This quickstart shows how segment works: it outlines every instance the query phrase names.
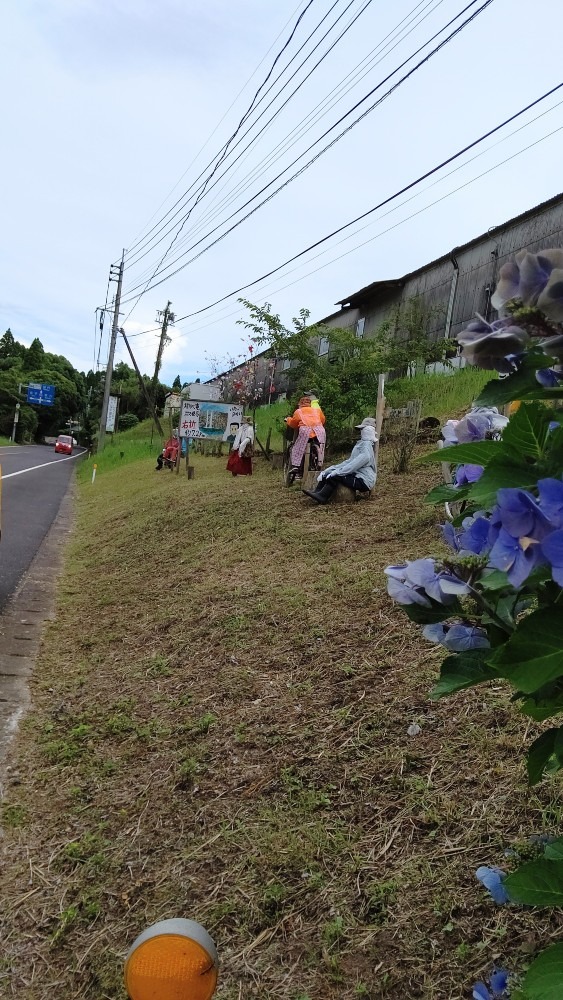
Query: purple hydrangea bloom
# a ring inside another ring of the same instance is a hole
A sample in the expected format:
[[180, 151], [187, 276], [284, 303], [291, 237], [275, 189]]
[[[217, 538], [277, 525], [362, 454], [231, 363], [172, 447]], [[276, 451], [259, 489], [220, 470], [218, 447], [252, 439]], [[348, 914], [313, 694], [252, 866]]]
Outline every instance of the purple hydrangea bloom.
[[501, 319], [490, 324], [481, 318], [477, 321], [472, 323], [456, 337], [462, 349], [462, 355], [471, 364], [481, 368], [495, 370], [503, 374], [511, 374], [516, 368], [513, 356], [521, 354], [529, 346], [530, 338], [527, 332], [514, 324], [511, 319]]
[[450, 521], [440, 526], [443, 538], [445, 542], [454, 552], [458, 552], [460, 548], [458, 534]]
[[445, 424], [441, 432], [444, 439], [445, 445], [453, 445], [458, 444], [457, 429], [459, 422], [458, 420], [450, 419]]
[[557, 387], [563, 375], [550, 368], [536, 370], [536, 380], [545, 388], [550, 388]]
[[509, 997], [508, 988], [508, 983], [509, 973], [505, 970], [500, 969], [494, 971], [489, 980], [489, 988], [484, 982], [479, 982], [474, 985], [472, 994], [473, 1000], [495, 1000], [495, 998], [502, 1000]]
[[563, 274], [563, 251], [559, 249], [546, 249], [535, 255], [524, 249], [517, 253], [514, 260], [501, 266], [497, 287], [491, 301], [494, 308], [501, 311], [508, 301], [519, 297], [526, 306], [537, 306], [551, 318], [559, 322], [563, 318], [562, 305], [563, 288], [559, 287]]
[[503, 883], [506, 876], [506, 873], [496, 867], [480, 866], [475, 873], [477, 879], [482, 883], [497, 904], [503, 905], [509, 902], [509, 897], [504, 887]]
[[542, 511], [550, 523], [555, 528], [559, 528], [563, 527], [563, 481], [553, 478], [547, 478], [538, 481], [539, 502]]
[[455, 484], [458, 486], [463, 486], [471, 484], [478, 481], [482, 475], [485, 467], [479, 465], [467, 463], [457, 467], [454, 474]]
[[428, 641], [440, 644], [452, 652], [462, 652], [473, 649], [491, 647], [485, 629], [459, 623], [448, 626], [441, 623], [427, 625], [423, 629], [423, 635]]
[[465, 518], [462, 524], [463, 530], [459, 537], [460, 548], [467, 552], [477, 555], [481, 555], [489, 549], [490, 545], [490, 520], [482, 512], [477, 512], [471, 517]]
[[451, 574], [442, 571], [437, 572], [434, 560], [428, 558], [411, 561], [401, 566], [391, 566], [386, 568], [385, 572], [388, 577], [388, 593], [397, 603], [405, 605], [416, 604], [427, 607], [431, 607], [431, 599], [446, 606], [454, 603], [457, 596], [468, 593], [467, 585]]
[[553, 532], [545, 538], [541, 545], [542, 555], [551, 566], [553, 579], [559, 586], [563, 587], [563, 530], [560, 529]]
[[489, 555], [489, 565], [496, 569], [506, 572], [511, 585], [517, 588], [521, 586], [535, 568], [544, 561], [541, 544], [527, 537], [515, 537], [502, 527]]
[[497, 497], [499, 516], [503, 528], [516, 539], [526, 537], [539, 542], [552, 528], [548, 518], [536, 499], [525, 490], [512, 488], [503, 488], [498, 491]]

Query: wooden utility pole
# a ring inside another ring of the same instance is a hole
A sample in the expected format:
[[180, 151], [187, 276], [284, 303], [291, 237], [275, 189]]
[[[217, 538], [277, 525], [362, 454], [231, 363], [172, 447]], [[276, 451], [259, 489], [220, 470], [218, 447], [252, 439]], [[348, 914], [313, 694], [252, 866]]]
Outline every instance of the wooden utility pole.
[[[102, 408], [98, 437], [97, 450], [99, 452], [103, 451], [105, 442], [107, 418], [111, 385], [113, 374], [113, 365], [117, 336], [119, 328], [119, 314], [124, 268], [124, 255], [125, 251], [123, 251], [122, 256], [117, 275], [117, 288], [115, 300], [112, 328], [107, 366], [106, 370]], [[112, 265], [110, 272], [110, 280], [115, 280], [115, 265]]]
[[153, 378], [152, 383], [152, 393], [153, 399], [156, 403], [156, 393], [158, 382], [158, 378], [162, 362], [163, 351], [166, 344], [170, 339], [167, 335], [168, 324], [174, 324], [175, 316], [170, 311], [171, 302], [168, 301], [164, 311], [158, 311], [156, 321], [158, 322], [162, 321], [162, 325]]
[[144, 395], [157, 430], [161, 438], [164, 438], [164, 433], [156, 412], [156, 408], [153, 400], [150, 395], [134, 356], [128, 340], [122, 328], [121, 335], [124, 341], [128, 351], [142, 391]]

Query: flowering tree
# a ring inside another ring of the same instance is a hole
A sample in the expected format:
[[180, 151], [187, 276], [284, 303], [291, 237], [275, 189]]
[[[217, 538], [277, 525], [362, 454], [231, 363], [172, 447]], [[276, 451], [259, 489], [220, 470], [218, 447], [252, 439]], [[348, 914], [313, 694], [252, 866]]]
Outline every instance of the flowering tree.
[[[245, 351], [236, 357], [231, 355], [224, 358], [220, 358], [213, 356], [208, 357], [214, 379], [218, 382], [221, 388], [222, 395], [229, 398], [233, 402], [239, 402], [244, 406], [254, 410], [271, 387], [272, 379], [268, 378], [268, 385], [264, 386], [264, 380], [258, 380], [257, 363], [255, 356], [255, 345], [251, 342], [245, 343]], [[233, 369], [237, 369], [235, 374], [232, 378], [230, 373]]]
[[[459, 517], [442, 528], [450, 553], [446, 558], [425, 558], [386, 568], [389, 593], [413, 621], [422, 625], [425, 640], [442, 645], [447, 651], [433, 696], [437, 698], [495, 679], [503, 679], [513, 688], [513, 699], [523, 714], [541, 723], [563, 712], [563, 413], [548, 404], [563, 398], [563, 374], [558, 366], [563, 359], [563, 250], [547, 250], [539, 254], [522, 253], [502, 268], [493, 303], [501, 318], [490, 324], [479, 318], [457, 337], [467, 361], [507, 376], [487, 383], [478, 401], [478, 408], [461, 421], [448, 421], [443, 433], [447, 447], [426, 457], [426, 462], [450, 460], [457, 467], [453, 485], [434, 488], [426, 499], [431, 503], [449, 502], [464, 507]], [[499, 869], [481, 867], [476, 874], [498, 904], [557, 906], [563, 905], [563, 838], [543, 844], [543, 851], [508, 875]], [[503, 970], [494, 972], [488, 984], [476, 983], [472, 997], [482, 1000], [493, 997], [551, 1000], [563, 997], [563, 945], [552, 945], [533, 962], [520, 986], [515, 986]], [[563, 767], [563, 725], [554, 724], [542, 732], [528, 748], [527, 771], [532, 785]], [[508, 421], [503, 421], [497, 409], [517, 399], [522, 403]]]

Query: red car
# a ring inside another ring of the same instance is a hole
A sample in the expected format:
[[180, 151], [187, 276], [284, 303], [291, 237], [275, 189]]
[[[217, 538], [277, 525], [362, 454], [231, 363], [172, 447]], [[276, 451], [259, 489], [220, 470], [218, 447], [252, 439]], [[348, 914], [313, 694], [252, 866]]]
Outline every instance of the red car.
[[61, 453], [69, 455], [72, 455], [73, 445], [73, 438], [68, 435], [59, 435], [56, 441], [55, 446], [55, 453]]

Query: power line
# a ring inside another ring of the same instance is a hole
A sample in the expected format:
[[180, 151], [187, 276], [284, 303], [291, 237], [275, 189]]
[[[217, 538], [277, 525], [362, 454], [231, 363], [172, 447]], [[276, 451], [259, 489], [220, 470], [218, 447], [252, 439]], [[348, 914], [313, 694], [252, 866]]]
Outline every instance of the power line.
[[[188, 261], [150, 286], [155, 288], [176, 274], [214, 246], [228, 235], [305, 171], [318, 159], [378, 106], [411, 76], [436, 54], [486, 9], [491, 5], [494, 0], [485, 0], [484, 4], [428, 53], [383, 95], [367, 109], [341, 133], [333, 139], [321, 150], [281, 185], [219, 237]], [[278, 175], [224, 221], [223, 225], [241, 211], [264, 192], [342, 122], [411, 59], [413, 55], [374, 88], [319, 138]], [[413, 54], [415, 55], [468, 10], [477, 0], [472, 1], [454, 18]], [[221, 227], [217, 227], [199, 240], [177, 258], [176, 262], [194, 249]], [[141, 285], [129, 288], [128, 293], [135, 292]], [[142, 293], [148, 290], [148, 285]], [[174, 262], [167, 266], [172, 267]], [[131, 298], [125, 301], [131, 302]]]
[[[206, 173], [212, 167], [215, 160], [226, 152], [254, 107], [256, 100], [264, 85], [270, 77], [273, 70], [279, 59], [290, 43], [302, 19], [315, 0], [308, 0], [307, 5], [298, 18], [296, 24], [292, 30], [289, 37], [275, 57], [271, 67], [265, 79], [260, 85], [255, 93], [247, 110], [242, 117], [235, 131], [229, 138], [220, 151], [215, 155], [190, 186], [166, 214], [167, 216], [180, 203], [194, 186]], [[129, 251], [129, 255], [136, 249], [136, 243]], [[158, 223], [149, 232], [147, 236], [160, 224]], [[334, 7], [340, 0], [335, 0]]]
[[305, 0], [300, 0], [300, 2], [291, 14], [274, 40], [262, 59], [246, 82], [237, 94], [194, 158], [189, 164], [176, 183], [156, 209], [152, 216], [131, 242], [132, 246], [135, 246], [147, 227], [158, 214], [168, 199], [174, 192], [189, 171], [196, 162], [242, 94], [256, 74], [293, 18]]
[[[409, 20], [416, 20], [416, 12], [423, 4], [424, 0], [416, 6], [361, 62], [353, 72], [347, 74], [343, 79], [303, 120], [279, 143], [226, 195], [221, 199], [217, 208], [204, 214], [191, 232], [191, 237], [197, 235], [208, 221], [217, 218], [223, 209], [234, 201], [235, 197], [247, 190], [255, 178], [265, 173], [265, 168], [280, 159], [284, 152], [296, 145], [298, 140], [316, 124], [353, 89], [356, 83], [352, 82], [344, 89], [348, 80], [360, 82], [374, 66], [379, 64], [429, 16], [442, 4], [445, 0], [429, 0], [422, 9], [428, 11], [419, 19], [418, 23], [409, 27]], [[239, 168], [235, 164], [248, 158], [249, 152], [254, 143], [250, 142], [232, 164], [224, 172], [219, 180], [223, 179], [229, 171], [234, 169], [235, 174]], [[133, 267], [154, 248], [149, 247], [132, 263]], [[145, 272], [139, 275], [137, 280], [142, 282], [151, 271], [149, 267]], [[274, 114], [261, 132], [262, 135], [274, 121]], [[190, 237], [190, 233], [178, 243], [178, 250]], [[339, 94], [331, 105], [329, 100], [335, 94]], [[399, 30], [406, 21], [406, 27], [401, 31]], [[362, 66], [367, 63], [367, 67], [362, 73]], [[398, 33], [399, 38], [394, 41]], [[217, 201], [216, 197], [212, 205]], [[225, 185], [219, 191], [224, 189]]]
[[[156, 246], [164, 240], [171, 233], [175, 226], [181, 226], [173, 240], [172, 245], [197, 205], [205, 195], [209, 186], [211, 190], [232, 168], [249, 148], [254, 145], [271, 123], [281, 112], [327, 56], [340, 41], [365, 10], [371, 4], [372, 0], [366, 0], [364, 6], [351, 20], [310, 71], [268, 121], [251, 140], [245, 148], [227, 168], [213, 185], [209, 183], [226, 156], [227, 147], [219, 154], [219, 159], [208, 176], [197, 191], [188, 198], [189, 192], [206, 171], [203, 171], [179, 200], [173, 208], [180, 203], [180, 208], [159, 229], [158, 224], [150, 231], [157, 230], [149, 242]], [[282, 87], [256, 119], [233, 146], [232, 153], [252, 131], [263, 116], [292, 81], [288, 80]], [[337, 18], [296, 70], [294, 76], [301, 69], [346, 13], [357, 0], [350, 0], [346, 8]], [[131, 251], [132, 256], [128, 266], [137, 263], [153, 248], [145, 248], [146, 240], [144, 245], [143, 240], [137, 248], [133, 247]], [[327, 13], [306, 40], [305, 45], [335, 7], [340, 0], [335, 0]], [[184, 218], [175, 224], [172, 220], [185, 210], [189, 201], [195, 198], [195, 202], [188, 211]], [[233, 135], [229, 143], [235, 138], [245, 118], [242, 118], [237, 131]], [[284, 67], [285, 71], [296, 56]], [[163, 233], [160, 239], [156, 239], [159, 233]], [[170, 246], [164, 256], [165, 258], [170, 250]], [[275, 82], [281, 78], [281, 73]], [[300, 46], [299, 53], [304, 46]]]
[[177, 322], [199, 315], [224, 301], [252, 287], [277, 273], [289, 264], [299, 259], [310, 252], [369, 216], [438, 172], [484, 141], [558, 91], [563, 87], [563, 81], [535, 100], [446, 159], [379, 203], [289, 258], [284, 262], [259, 277], [219, 298], [208, 305], [185, 315], [177, 318]]

